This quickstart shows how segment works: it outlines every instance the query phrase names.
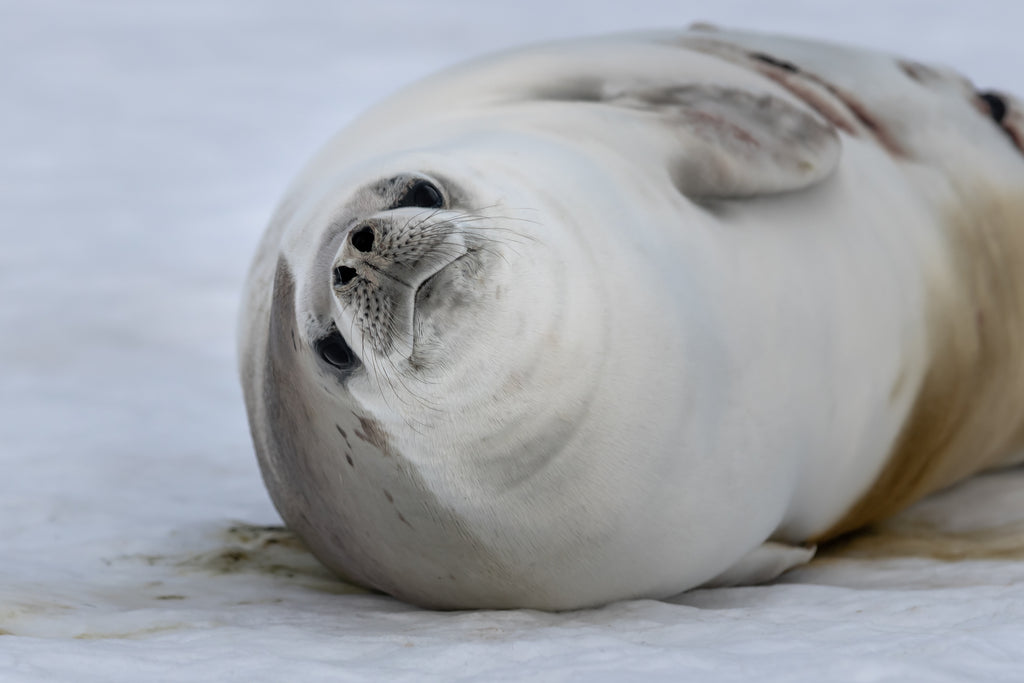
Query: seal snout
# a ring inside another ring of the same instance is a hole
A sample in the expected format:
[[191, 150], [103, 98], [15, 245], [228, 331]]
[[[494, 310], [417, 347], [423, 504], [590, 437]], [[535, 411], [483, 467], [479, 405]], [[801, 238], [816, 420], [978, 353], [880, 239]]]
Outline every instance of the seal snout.
[[[336, 325], [356, 348], [363, 348], [384, 355], [408, 355], [412, 353], [414, 318], [417, 296], [426, 283], [442, 270], [468, 253], [464, 230], [460, 229], [458, 222], [441, 210], [416, 206], [400, 206], [355, 222], [341, 240], [330, 270], [330, 287], [338, 307], [335, 311]], [[344, 352], [334, 353], [340, 346], [325, 354], [343, 361], [332, 365], [347, 366]], [[423, 183], [415, 192], [429, 194], [429, 188]], [[428, 203], [429, 197], [415, 201]]]
[[335, 288], [344, 287], [359, 275], [361, 270], [375, 270], [385, 275], [389, 264], [388, 253], [374, 254], [374, 246], [378, 243], [377, 232], [371, 224], [362, 224], [352, 229], [349, 233], [335, 263], [335, 267], [333, 271], [333, 284]]

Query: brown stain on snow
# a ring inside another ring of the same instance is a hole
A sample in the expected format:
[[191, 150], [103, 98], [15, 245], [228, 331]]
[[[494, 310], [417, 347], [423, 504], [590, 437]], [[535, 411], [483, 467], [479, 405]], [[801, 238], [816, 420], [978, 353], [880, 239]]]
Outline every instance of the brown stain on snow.
[[[189, 557], [177, 563], [179, 567], [204, 570], [217, 574], [260, 573], [313, 582], [338, 583], [333, 575], [317, 561], [299, 537], [286, 528], [273, 526], [269, 527], [235, 524], [224, 533], [224, 544], [221, 548]], [[349, 592], [342, 589], [334, 592]]]
[[191, 625], [182, 623], [172, 624], [155, 626], [135, 631], [115, 632], [85, 632], [74, 635], [73, 638], [77, 640], [129, 640], [151, 635], [185, 629], [191, 627]]
[[939, 529], [925, 523], [890, 525], [870, 527], [858, 533], [845, 536], [821, 547], [816, 558], [815, 562], [843, 559], [874, 559], [898, 557], [918, 557], [950, 562], [976, 560], [1024, 560], [1024, 521], [995, 527], [965, 532], [952, 532]]

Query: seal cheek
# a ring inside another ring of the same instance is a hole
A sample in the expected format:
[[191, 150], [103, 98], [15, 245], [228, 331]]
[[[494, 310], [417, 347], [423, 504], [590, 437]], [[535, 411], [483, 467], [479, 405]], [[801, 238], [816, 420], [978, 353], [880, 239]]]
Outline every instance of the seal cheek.
[[304, 372], [298, 363], [298, 346], [292, 342], [296, 338], [295, 319], [295, 282], [287, 263], [282, 256], [278, 261], [274, 279], [268, 329], [267, 346], [262, 385], [262, 415], [249, 417], [261, 470], [272, 498], [286, 520], [296, 503], [287, 492], [297, 475], [295, 468], [296, 459], [284, 455], [303, 452], [302, 444], [298, 442], [298, 428], [310, 419], [303, 397]]
[[[351, 409], [324, 409], [322, 388], [317, 377], [317, 362], [311, 357], [313, 349], [300, 343], [293, 347], [292, 338], [297, 337], [296, 294], [295, 280], [285, 259], [280, 257], [275, 274], [268, 326], [267, 348], [262, 373], [261, 407], [250, 413], [250, 423], [262, 475], [273, 502], [286, 524], [304, 540], [317, 558], [353, 582], [394, 592], [390, 577], [380, 567], [375, 548], [356, 534], [356, 529], [366, 529], [359, 526], [359, 486], [373, 470], [363, 461], [356, 465], [358, 439], [371, 434], [378, 444], [386, 444], [384, 436], [363, 422], [358, 430], [339, 420], [353, 419]], [[338, 360], [339, 348], [322, 352]]]

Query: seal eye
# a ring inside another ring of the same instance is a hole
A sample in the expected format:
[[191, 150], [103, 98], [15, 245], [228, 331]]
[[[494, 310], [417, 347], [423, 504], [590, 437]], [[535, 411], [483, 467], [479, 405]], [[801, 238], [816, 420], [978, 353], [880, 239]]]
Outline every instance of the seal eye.
[[442, 208], [444, 204], [444, 199], [439, 189], [429, 181], [421, 180], [412, 184], [406, 191], [396, 204], [395, 208], [409, 207], [428, 208]]
[[357, 360], [351, 349], [339, 332], [335, 329], [328, 335], [315, 342], [315, 350], [325, 362], [341, 370], [350, 370], [356, 365]]
[[987, 106], [991, 117], [997, 124], [1002, 124], [1007, 114], [1007, 106], [1005, 100], [996, 93], [988, 92], [983, 93], [979, 93], [978, 96]]

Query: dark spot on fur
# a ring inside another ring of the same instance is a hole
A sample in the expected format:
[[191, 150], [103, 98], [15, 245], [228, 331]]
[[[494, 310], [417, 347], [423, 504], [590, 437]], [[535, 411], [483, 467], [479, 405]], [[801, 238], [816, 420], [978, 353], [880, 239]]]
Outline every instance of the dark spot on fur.
[[412, 528], [412, 526], [402, 514], [402, 513], [398, 512], [397, 515], [400, 521], [411, 528]]
[[384, 456], [388, 456], [392, 455], [391, 447], [386, 434], [380, 427], [376, 421], [362, 416], [357, 416], [359, 420], [362, 431], [358, 430], [355, 431], [356, 436], [362, 440], [376, 447]]
[[352, 467], [354, 468], [354, 463], [352, 458], [350, 454], [346, 453], [345, 455], [347, 463]]
[[386, 498], [389, 502], [393, 504], [394, 503], [394, 499], [392, 495], [385, 489], [383, 492]]
[[797, 66], [790, 62], [778, 59], [769, 55], [762, 53], [751, 53], [750, 56], [754, 59], [761, 62], [789, 72], [794, 73], [798, 73], [801, 71]]
[[335, 426], [337, 430], [342, 437], [347, 440], [347, 435], [346, 431], [337, 424], [335, 424]]

